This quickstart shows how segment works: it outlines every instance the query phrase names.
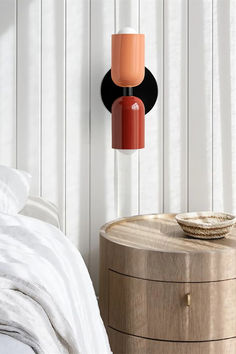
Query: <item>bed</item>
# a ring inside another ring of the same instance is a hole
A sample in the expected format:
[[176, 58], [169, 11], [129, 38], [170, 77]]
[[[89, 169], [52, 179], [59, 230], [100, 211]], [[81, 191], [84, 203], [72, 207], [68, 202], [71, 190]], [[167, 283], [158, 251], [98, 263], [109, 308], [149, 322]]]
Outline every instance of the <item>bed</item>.
[[30, 196], [25, 206], [21, 212], [19, 214], [23, 215], [36, 218], [43, 221], [51, 224], [59, 228], [60, 230], [60, 220], [58, 211], [55, 205], [41, 197]]
[[[51, 224], [59, 228], [60, 228], [60, 221], [58, 211], [56, 206], [42, 198], [38, 197], [30, 196], [24, 208], [20, 213], [20, 214], [38, 219]], [[29, 346], [14, 338], [10, 336], [0, 333], [0, 354], [34, 354], [33, 349]]]
[[[54, 321], [52, 328], [55, 328], [56, 334], [54, 339], [52, 339], [52, 343], [49, 343], [51, 339], [47, 329], [44, 330], [43, 325], [38, 327], [41, 337], [45, 336], [45, 344], [48, 340], [49, 346], [43, 349], [33, 350], [32, 339], [24, 334], [29, 332], [34, 322], [34, 318], [27, 319], [25, 326], [27, 331], [23, 328], [24, 335], [23, 336], [20, 329], [17, 334], [14, 331], [15, 323], [20, 315], [26, 305], [25, 295], [29, 296], [22, 285], [22, 289], [23, 299], [17, 298], [17, 302], [22, 303], [17, 310], [13, 310], [12, 314], [10, 311], [10, 318], [8, 323], [7, 318], [3, 328], [0, 323], [0, 354], [22, 354], [43, 353], [51, 354], [64, 353], [100, 354], [111, 353], [104, 327], [99, 314], [97, 304], [95, 304], [95, 293], [93, 293], [92, 285], [91, 285], [83, 265], [81, 259], [74, 260], [71, 258], [75, 257], [70, 256], [73, 267], [78, 269], [78, 274], [81, 278], [81, 287], [76, 295], [76, 289], [75, 290], [75, 295], [78, 302], [74, 300], [72, 306], [67, 309], [68, 312], [64, 311], [64, 313], [68, 314], [68, 324], [74, 323], [74, 327], [77, 327], [77, 320], [73, 322], [70, 321], [74, 314], [70, 314], [70, 312], [79, 313], [83, 318], [78, 323], [77, 333], [80, 337], [79, 341], [84, 342], [76, 346], [76, 336], [73, 337], [71, 329], [64, 324], [60, 313], [54, 312], [49, 321]], [[61, 233], [57, 231], [60, 226], [59, 216], [55, 206], [49, 202], [37, 197], [30, 197], [24, 208], [18, 216], [10, 216], [0, 214], [0, 228], [1, 233], [0, 237], [4, 237], [4, 226], [6, 229], [7, 226], [7, 240], [12, 237], [13, 241], [15, 234], [19, 235], [19, 243], [25, 236], [25, 234], [29, 233], [28, 240], [31, 240], [30, 232], [35, 237], [36, 241], [40, 239], [42, 234], [46, 233], [51, 234], [46, 237], [43, 244], [40, 244], [40, 247], [46, 247], [51, 238], [55, 237], [55, 249], [58, 255], [58, 266], [60, 270], [60, 265], [59, 260], [64, 256], [59, 252], [64, 252], [61, 244], [62, 240]], [[19, 297], [19, 289], [21, 292], [21, 283], [19, 283], [19, 288], [13, 290], [17, 290], [8, 293]], [[9, 296], [4, 296], [2, 294], [0, 300], [0, 306], [2, 301], [5, 301], [7, 308]], [[89, 348], [90, 344], [85, 344], [86, 340], [89, 342], [94, 341], [94, 349]], [[50, 280], [48, 274], [44, 279], [46, 287], [46, 281], [50, 286]], [[72, 249], [73, 248], [68, 244], [70, 254], [74, 254], [76, 250]], [[85, 336], [87, 339], [85, 340], [79, 333], [84, 331], [87, 331]], [[12, 302], [10, 297], [9, 304], [9, 308], [14, 307], [14, 302]], [[11, 248], [10, 254], [14, 257], [15, 248]], [[67, 332], [67, 328], [69, 333], [65, 333], [65, 337], [61, 340], [61, 333]], [[58, 341], [60, 338], [60, 345], [58, 345], [59, 351], [57, 347], [54, 342]], [[39, 316], [37, 320], [35, 317], [35, 323], [40, 323], [41, 319]], [[37, 339], [33, 338], [33, 343], [35, 342], [35, 348], [38, 344]], [[65, 301], [61, 308], [62, 313], [66, 305]], [[1, 313], [4, 309], [5, 305], [0, 310], [0, 316], [5, 317]], [[37, 266], [38, 257], [34, 263], [35, 270]], [[67, 272], [70, 272], [70, 265], [67, 265]], [[63, 303], [62, 295], [59, 293], [61, 303]], [[34, 307], [32, 311], [36, 311], [35, 315], [37, 318], [38, 314]], [[64, 347], [65, 338], [69, 342]], [[68, 292], [73, 292], [73, 288], [72, 285]], [[86, 347], [89, 349], [78, 349], [81, 344], [81, 348]], [[32, 289], [33, 299], [36, 296]], [[63, 242], [65, 242], [67, 238], [63, 236]], [[45, 299], [45, 309], [50, 301], [47, 304]], [[28, 312], [31, 316], [31, 307]], [[1, 260], [0, 263], [0, 270], [2, 273], [1, 264]], [[58, 276], [58, 282], [62, 281]], [[64, 292], [66, 288], [61, 286]], [[14, 283], [14, 287], [17, 287], [18, 285]], [[52, 269], [51, 274], [56, 270]], [[17, 258], [17, 262], [22, 260]], [[49, 256], [47, 260], [51, 261]], [[44, 344], [42, 340], [42, 349]], [[79, 271], [80, 267], [83, 271]], [[74, 278], [72, 274], [70, 278]], [[65, 297], [69, 297], [68, 293]], [[58, 232], [61, 235], [57, 236]], [[66, 286], [69, 287], [69, 282]], [[59, 289], [60, 283], [57, 288]], [[73, 286], [76, 288], [76, 284]], [[94, 312], [98, 312], [95, 315]], [[61, 347], [61, 341], [63, 345]], [[60, 291], [58, 290], [56, 294]], [[78, 329], [80, 325], [80, 330]], [[47, 250], [48, 253], [49, 248]]]

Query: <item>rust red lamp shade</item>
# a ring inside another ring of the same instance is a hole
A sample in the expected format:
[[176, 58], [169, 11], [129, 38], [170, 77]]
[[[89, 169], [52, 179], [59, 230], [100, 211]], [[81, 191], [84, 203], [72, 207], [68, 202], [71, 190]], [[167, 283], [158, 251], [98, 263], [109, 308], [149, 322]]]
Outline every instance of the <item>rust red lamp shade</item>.
[[142, 100], [134, 96], [122, 96], [115, 100], [112, 106], [112, 148], [117, 149], [140, 149], [144, 148], [145, 140], [145, 124], [144, 120], [145, 114], [145, 109]]

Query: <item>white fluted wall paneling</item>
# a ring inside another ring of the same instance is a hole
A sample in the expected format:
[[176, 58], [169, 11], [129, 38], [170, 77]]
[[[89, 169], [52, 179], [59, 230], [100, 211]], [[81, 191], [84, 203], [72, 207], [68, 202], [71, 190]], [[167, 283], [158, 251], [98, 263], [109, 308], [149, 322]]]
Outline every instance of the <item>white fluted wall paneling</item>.
[[16, 31], [17, 37], [17, 48], [16, 52], [17, 58], [17, 63], [16, 67], [17, 75], [17, 113], [17, 168], [26, 170], [33, 176], [32, 180], [31, 193], [35, 195], [40, 195], [41, 185], [41, 175], [40, 171], [41, 159], [41, 146], [40, 142], [41, 138], [41, 63], [41, 3], [37, 0], [21, 0], [17, 2], [17, 13], [16, 11], [17, 25]]
[[188, 21], [188, 0], [165, 0], [163, 14], [164, 26], [163, 35], [164, 39], [163, 60], [164, 63], [163, 68], [164, 78], [163, 82], [164, 88], [163, 106], [164, 122], [163, 136], [164, 142], [164, 212], [179, 212], [187, 209], [187, 114], [187, 71], [188, 53], [187, 49]]
[[66, 233], [74, 243], [80, 250], [87, 264], [89, 259], [89, 232], [90, 228], [89, 221], [89, 204], [90, 200], [89, 185], [89, 174], [90, 164], [89, 160], [90, 124], [90, 23], [90, 6], [88, 1], [67, 0], [66, 7], [66, 107], [66, 187]]
[[16, 24], [16, 0], [1, 0], [0, 3], [0, 158], [1, 164], [16, 167], [16, 45], [17, 47], [16, 36], [17, 29]]
[[58, 206], [60, 214], [63, 229], [65, 229], [65, 101], [65, 9], [65, 0], [42, 0], [42, 172], [42, 195], [49, 200], [50, 200]]
[[[98, 292], [99, 229], [102, 224], [119, 216], [143, 213], [214, 209], [236, 213], [236, 35], [236, 0], [10, 0], [0, 0], [0, 163], [27, 170], [33, 175], [32, 195], [41, 195], [55, 203], [59, 208], [64, 231], [81, 252], [89, 269], [95, 287]], [[100, 87], [103, 76], [110, 69], [111, 35], [124, 26], [131, 26], [146, 35], [146, 65], [158, 80], [159, 96], [156, 105], [146, 116], [146, 148], [131, 155], [125, 155], [111, 149], [111, 115], [103, 105], [100, 95]]]
[[158, 97], [156, 105], [153, 108], [145, 117], [145, 149], [140, 150], [140, 183], [139, 187], [140, 199], [140, 213], [162, 212], [163, 210], [163, 137], [163, 99], [164, 57], [163, 53], [164, 43], [163, 39], [164, 33], [164, 23], [163, 18], [164, 4], [164, 0], [150, 1], [140, 0], [140, 32], [145, 34], [145, 65], [152, 73], [156, 79], [158, 84]]
[[91, 69], [90, 78], [91, 100], [90, 110], [91, 118], [91, 130], [90, 171], [90, 251], [89, 270], [97, 290], [98, 288], [99, 256], [99, 229], [103, 222], [116, 217], [114, 197], [115, 193], [114, 162], [114, 151], [111, 147], [111, 115], [106, 109], [102, 102], [100, 94], [100, 88], [103, 77], [110, 68], [111, 38], [111, 34], [114, 33], [115, 25], [115, 20], [114, 1], [108, 0], [91, 0], [91, 40], [90, 44], [91, 48]]
[[236, 211], [236, 65], [235, 67], [236, 57], [236, 0], [230, 0], [224, 1], [218, 0], [214, 0], [212, 4], [213, 8], [213, 20], [212, 24], [213, 40], [213, 94], [213, 206], [214, 210]]
[[212, 138], [212, 82], [213, 78], [212, 73], [212, 50], [213, 46], [212, 39], [212, 0], [189, 0], [189, 76], [188, 80], [189, 84], [189, 100], [188, 104], [189, 108], [189, 204], [189, 211], [208, 210], [212, 209]]

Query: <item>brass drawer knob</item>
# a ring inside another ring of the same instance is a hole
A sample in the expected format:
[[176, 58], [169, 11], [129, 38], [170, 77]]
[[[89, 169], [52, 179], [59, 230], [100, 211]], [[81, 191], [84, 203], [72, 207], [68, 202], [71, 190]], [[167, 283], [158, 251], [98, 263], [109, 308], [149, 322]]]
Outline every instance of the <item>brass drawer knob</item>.
[[190, 306], [191, 302], [191, 296], [189, 292], [187, 295], [186, 293], [186, 305], [189, 306]]

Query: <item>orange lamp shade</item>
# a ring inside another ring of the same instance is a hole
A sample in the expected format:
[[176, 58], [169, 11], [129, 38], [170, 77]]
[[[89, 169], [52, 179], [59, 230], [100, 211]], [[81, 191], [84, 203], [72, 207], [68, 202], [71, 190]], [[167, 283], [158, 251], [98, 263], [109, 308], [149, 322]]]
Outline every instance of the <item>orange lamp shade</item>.
[[113, 82], [117, 85], [123, 87], [133, 87], [139, 85], [143, 81], [144, 77], [145, 69], [144, 56], [145, 39], [144, 34], [135, 34], [112, 34], [112, 54], [111, 75]]
[[145, 108], [143, 102], [138, 98], [134, 96], [122, 96], [117, 99], [113, 102], [112, 109], [112, 148], [117, 149], [139, 149], [144, 148], [145, 140], [145, 124], [144, 120], [145, 114]]

